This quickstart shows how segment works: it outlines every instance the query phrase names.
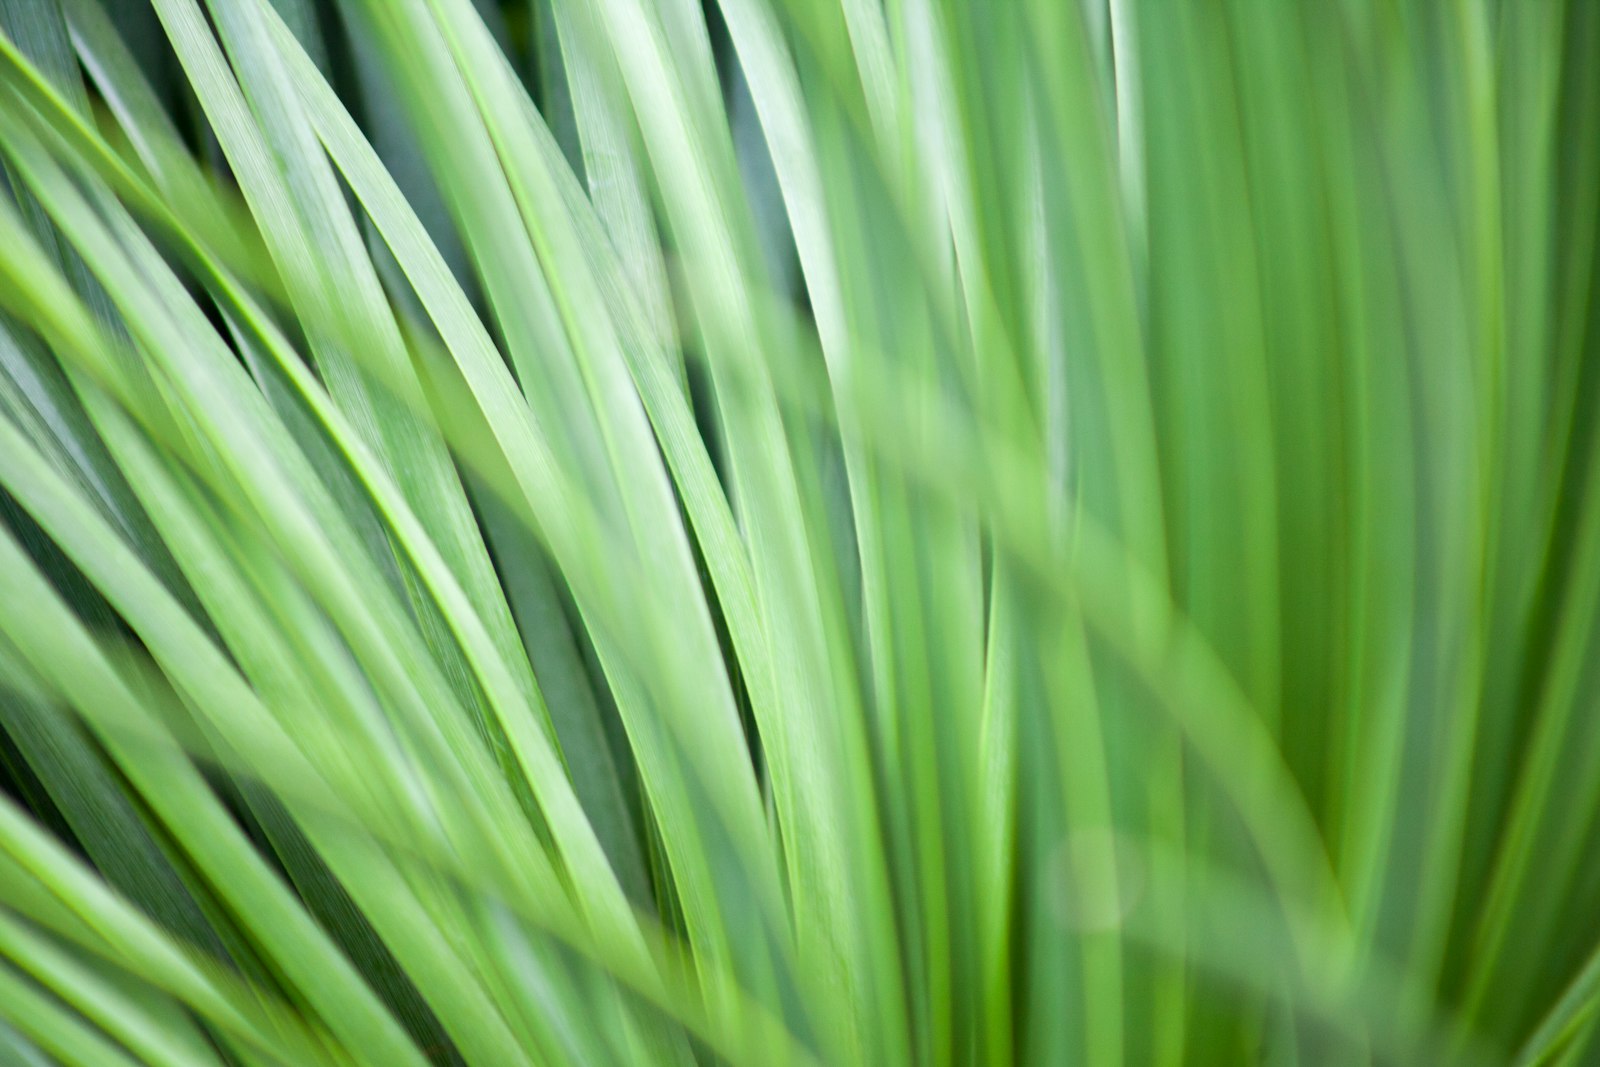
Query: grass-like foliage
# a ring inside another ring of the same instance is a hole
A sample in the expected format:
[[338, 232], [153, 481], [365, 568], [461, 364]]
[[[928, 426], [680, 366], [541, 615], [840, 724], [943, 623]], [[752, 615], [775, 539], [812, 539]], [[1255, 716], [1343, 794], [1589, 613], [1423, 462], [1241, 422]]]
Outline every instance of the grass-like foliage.
[[1600, 2], [1545, 0], [0, 0], [0, 1065], [597, 1065], [1581, 1065], [1600, 1061], [1600, 125]]

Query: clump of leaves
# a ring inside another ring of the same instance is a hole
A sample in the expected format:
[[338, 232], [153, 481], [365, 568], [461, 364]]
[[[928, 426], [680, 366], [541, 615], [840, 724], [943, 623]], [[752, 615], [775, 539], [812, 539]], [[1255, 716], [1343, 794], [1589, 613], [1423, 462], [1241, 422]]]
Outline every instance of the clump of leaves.
[[1600, 676], [1600, 318], [1594, 255], [1600, 197], [1600, 5], [1579, 1], [1015, 0], [0, 0], [0, 1061], [102, 1065], [580, 1064], [1593, 1063], [1600, 988]]

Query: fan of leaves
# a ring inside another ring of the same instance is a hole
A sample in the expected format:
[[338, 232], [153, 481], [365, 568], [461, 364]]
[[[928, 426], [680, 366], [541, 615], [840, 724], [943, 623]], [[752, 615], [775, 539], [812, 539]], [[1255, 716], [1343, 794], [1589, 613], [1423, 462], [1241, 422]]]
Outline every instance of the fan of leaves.
[[1600, 199], [1600, 6], [1583, 0], [1014, 0], [0, 0], [0, 1063], [185, 1065], [1591, 1063], [1600, 995], [1600, 637], [1600, 316], [1594, 257]]

